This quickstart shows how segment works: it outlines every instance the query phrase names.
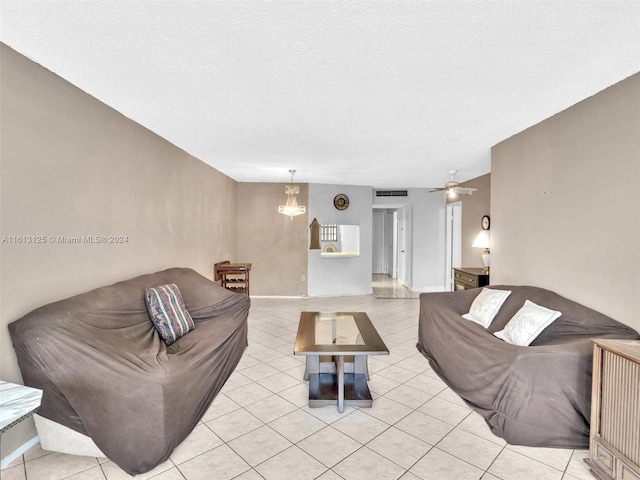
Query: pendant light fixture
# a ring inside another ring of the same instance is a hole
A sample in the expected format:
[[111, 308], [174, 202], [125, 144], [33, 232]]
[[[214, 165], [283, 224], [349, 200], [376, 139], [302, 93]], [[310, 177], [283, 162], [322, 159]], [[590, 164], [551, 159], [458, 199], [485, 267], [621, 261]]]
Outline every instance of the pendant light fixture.
[[285, 187], [285, 192], [287, 195], [286, 205], [279, 205], [278, 212], [283, 214], [289, 216], [292, 220], [294, 216], [304, 214], [306, 210], [305, 206], [301, 206], [297, 204], [296, 195], [301, 192], [299, 186], [293, 184], [293, 178], [296, 170], [288, 170], [291, 174], [291, 184], [286, 186]]

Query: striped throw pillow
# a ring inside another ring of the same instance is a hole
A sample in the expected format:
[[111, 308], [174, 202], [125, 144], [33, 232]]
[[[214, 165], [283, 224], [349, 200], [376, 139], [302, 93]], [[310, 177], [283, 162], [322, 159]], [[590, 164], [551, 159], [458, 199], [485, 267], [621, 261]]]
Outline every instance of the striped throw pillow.
[[194, 321], [186, 309], [182, 296], [178, 288], [174, 283], [146, 289], [145, 294], [146, 305], [152, 321], [159, 334], [166, 344], [170, 345], [195, 327]]

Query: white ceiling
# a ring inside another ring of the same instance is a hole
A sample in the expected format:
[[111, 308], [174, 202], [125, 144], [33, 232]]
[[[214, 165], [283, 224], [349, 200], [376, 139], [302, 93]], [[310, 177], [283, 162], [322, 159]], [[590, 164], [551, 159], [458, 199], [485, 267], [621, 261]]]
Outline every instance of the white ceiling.
[[640, 70], [640, 2], [636, 0], [560, 0], [538, 1], [511, 0], [373, 1], [295, 1], [41, 0], [2, 0], [0, 7], [0, 35], [3, 42], [176, 145], [238, 181], [288, 182], [290, 168], [297, 169], [296, 182], [366, 185], [383, 188], [435, 187], [448, 180], [447, 170], [458, 169], [460, 182], [489, 172], [491, 146]]

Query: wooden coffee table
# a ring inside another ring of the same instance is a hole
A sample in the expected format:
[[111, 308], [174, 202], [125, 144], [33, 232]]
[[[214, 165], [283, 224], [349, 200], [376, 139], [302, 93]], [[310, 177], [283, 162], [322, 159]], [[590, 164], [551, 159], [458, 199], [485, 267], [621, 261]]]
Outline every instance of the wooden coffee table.
[[316, 407], [337, 404], [339, 412], [343, 412], [345, 403], [360, 407], [372, 407], [372, 397], [366, 382], [369, 378], [367, 360], [367, 355], [388, 355], [389, 351], [365, 312], [302, 312], [294, 347], [294, 355], [306, 355], [306, 365], [304, 379], [309, 381], [309, 407]]

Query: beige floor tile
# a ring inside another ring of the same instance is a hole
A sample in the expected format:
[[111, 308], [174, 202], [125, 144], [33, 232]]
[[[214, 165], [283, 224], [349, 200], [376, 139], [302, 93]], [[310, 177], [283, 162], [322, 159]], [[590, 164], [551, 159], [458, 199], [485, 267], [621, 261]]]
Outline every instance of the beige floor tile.
[[439, 397], [434, 397], [417, 409], [421, 412], [454, 426], [458, 424], [472, 412], [468, 407], [462, 407], [456, 404], [443, 399]]
[[257, 383], [252, 382], [248, 384], [225, 393], [229, 398], [241, 406], [245, 406], [267, 397], [271, 396], [274, 393]]
[[[425, 357], [418, 353], [410, 356], [404, 360], [402, 360], [395, 365], [399, 367], [413, 372], [417, 374], [422, 373], [430, 369], [428, 361]], [[415, 347], [411, 348], [415, 351]]]
[[[66, 478], [65, 480], [105, 480], [106, 478], [100, 465], [93, 467]], [[166, 480], [171, 480], [167, 478]]]
[[215, 419], [205, 424], [209, 428], [226, 443], [236, 438], [262, 426], [264, 423], [244, 409], [240, 409]]
[[503, 447], [470, 433], [460, 429], [454, 429], [437, 444], [438, 448], [483, 470], [487, 470], [492, 463], [502, 450]]
[[447, 388], [446, 384], [440, 379], [434, 376], [433, 372], [428, 371], [414, 377], [406, 382], [404, 384], [432, 395], [437, 395], [445, 389]]
[[256, 467], [256, 471], [267, 480], [311, 480], [316, 478], [325, 472], [327, 468], [308, 454], [296, 446], [293, 446], [282, 452]]
[[256, 472], [255, 470], [251, 469], [240, 475], [234, 478], [234, 480], [263, 480], [263, 477]]
[[584, 459], [589, 457], [589, 450], [573, 450], [569, 463], [566, 470], [566, 474], [570, 475], [580, 480], [593, 480], [593, 476], [591, 475], [590, 470], [588, 466], [584, 461]]
[[405, 472], [404, 475], [401, 476], [399, 480], [422, 480], [418, 476], [410, 472]]
[[340, 476], [331, 470], [329, 470], [323, 474], [319, 477], [318, 476], [317, 480], [345, 480]]
[[297, 407], [279, 396], [274, 394], [274, 395], [258, 401], [249, 405], [244, 408], [265, 423], [268, 423], [297, 409]]
[[56, 480], [65, 478], [88, 469], [99, 464], [95, 457], [91, 457], [68, 455], [55, 452], [26, 462], [26, 471], [28, 479], [39, 479]]
[[176, 466], [222, 444], [222, 440], [209, 428], [204, 423], [196, 426], [183, 442], [175, 448], [170, 457], [171, 460]]
[[487, 473], [485, 473], [481, 478], [481, 480], [501, 480], [501, 479], [491, 474]]
[[[121, 468], [111, 461], [110, 461], [100, 465], [105, 475], [108, 480], [123, 480], [135, 478], [135, 480], [146, 480], [156, 476], [174, 467], [174, 465], [171, 460], [167, 460], [150, 471], [143, 474], [139, 474], [134, 477], [128, 474], [124, 471]], [[27, 480], [33, 480], [32, 478]]]
[[413, 409], [417, 409], [433, 397], [432, 395], [420, 390], [411, 387], [405, 384], [403, 384], [387, 392], [384, 396]]
[[218, 393], [218, 394], [214, 399], [212, 403], [201, 419], [201, 422], [205, 423], [209, 421], [231, 412], [240, 408], [241, 408], [238, 404], [222, 393]]
[[269, 425], [271, 427], [290, 441], [294, 443], [297, 443], [325, 427], [326, 423], [300, 409], [296, 409], [290, 413], [271, 422]]
[[1, 470], [2, 470], [24, 464], [24, 455], [18, 455], [18, 457], [14, 459], [14, 460], [7, 465], [1, 468]]
[[450, 388], [446, 388], [446, 389], [440, 392], [437, 397], [455, 404], [463, 408], [470, 409], [470, 407], [465, 403], [463, 399], [452, 390]]
[[[273, 360], [269, 362], [271, 366], [281, 371], [286, 371], [299, 366], [304, 366], [306, 361], [304, 356], [300, 356], [288, 355]], [[293, 351], [293, 342], [290, 347]]]
[[[275, 393], [285, 390], [303, 382], [285, 372], [279, 372], [275, 374], [264, 378], [258, 379], [257, 382], [264, 387]], [[303, 377], [300, 375], [300, 379]]]
[[376, 374], [387, 378], [399, 383], [403, 383], [418, 375], [417, 373], [403, 368], [399, 367], [397, 363], [386, 368], [376, 372]]
[[174, 467], [158, 475], [153, 477], [153, 480], [184, 480], [184, 477], [180, 472], [177, 467]]
[[243, 375], [236, 369], [227, 380], [221, 390], [222, 393], [226, 393], [242, 386], [249, 385], [252, 381], [248, 378]]
[[302, 406], [302, 410], [312, 415], [321, 420], [327, 424], [331, 424], [357, 411], [354, 407], [347, 405], [344, 406], [344, 410], [342, 413], [338, 412], [337, 406], [329, 405], [329, 406], [313, 408], [307, 405], [303, 407]]
[[[395, 480], [405, 473], [405, 469], [364, 446], [331, 469], [346, 480], [369, 480], [373, 478], [377, 480]], [[362, 468], [365, 464], [367, 468]]]
[[298, 443], [297, 446], [328, 467], [332, 467], [362, 446], [361, 444], [343, 433], [329, 426], [328, 426]]
[[308, 389], [308, 384], [304, 383], [299, 384], [292, 387], [278, 392], [278, 395], [298, 407], [303, 407], [308, 405], [309, 394]]
[[476, 412], [473, 412], [460, 423], [458, 428], [465, 430], [499, 445], [503, 446], [506, 445], [506, 441], [500, 437], [493, 434], [482, 416]]
[[258, 381], [263, 378], [279, 373], [279, 370], [271, 366], [266, 363], [260, 362], [249, 367], [241, 370], [240, 371], [243, 375], [250, 379], [254, 381]]
[[414, 410], [385, 396], [382, 396], [374, 401], [371, 408], [364, 408], [360, 409], [361, 412], [372, 416], [390, 425], [394, 424], [409, 414]]
[[245, 351], [236, 368], [236, 371], [241, 371], [250, 367], [263, 363], [258, 359], [250, 355]]
[[488, 470], [488, 472], [504, 480], [562, 480], [563, 472], [525, 456], [505, 448], [496, 459]]
[[432, 446], [422, 441], [395, 427], [391, 427], [365, 445], [372, 450], [401, 466], [408, 469], [432, 448]]
[[414, 436], [431, 445], [435, 445], [454, 428], [451, 425], [418, 411], [414, 411], [395, 425], [398, 428]]
[[409, 471], [424, 480], [477, 480], [481, 478], [484, 473], [484, 471], [447, 453], [442, 451], [437, 448], [433, 448], [420, 460]]
[[178, 468], [184, 477], [188, 480], [228, 480], [234, 478], [250, 469], [250, 466], [227, 445], [222, 445], [188, 461], [178, 466]]
[[290, 447], [292, 443], [268, 426], [263, 426], [231, 441], [227, 444], [250, 465], [254, 467], [271, 457]]
[[374, 392], [380, 395], [383, 395], [400, 385], [403, 382], [396, 381], [375, 373], [376, 374], [370, 374], [370, 379], [368, 382], [368, 386], [371, 392]]
[[368, 442], [384, 431], [389, 428], [389, 424], [377, 419], [358, 410], [343, 418], [333, 423], [332, 426], [338, 430], [354, 439], [362, 444], [364, 444]]
[[53, 453], [53, 452], [46, 450], [42, 449], [41, 445], [37, 444], [28, 450], [24, 455], [24, 461], [28, 461]]
[[251, 469], [236, 477], [232, 480], [264, 480], [264, 478], [259, 473], [252, 469]]
[[567, 467], [572, 456], [573, 451], [570, 449], [559, 449], [535, 447], [507, 445], [507, 448], [528, 457], [538, 461], [559, 470], [564, 471]]
[[26, 480], [25, 468], [23, 464], [13, 466], [9, 466], [1, 470], [0, 471], [0, 478], [3, 480]]

